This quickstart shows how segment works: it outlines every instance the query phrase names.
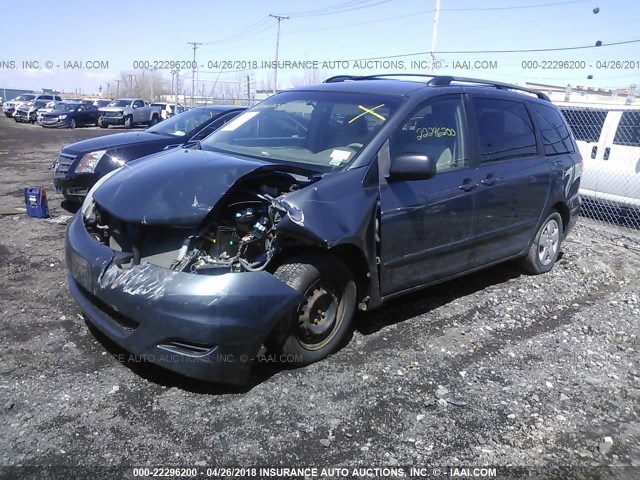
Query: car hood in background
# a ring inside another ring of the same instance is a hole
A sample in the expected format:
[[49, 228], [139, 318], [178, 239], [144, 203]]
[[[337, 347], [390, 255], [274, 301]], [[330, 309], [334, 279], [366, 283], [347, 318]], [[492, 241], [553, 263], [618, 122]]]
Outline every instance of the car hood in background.
[[197, 227], [234, 183], [244, 176], [262, 167], [273, 169], [273, 165], [257, 161], [197, 150], [181, 149], [153, 156], [138, 162], [133, 166], [125, 166], [122, 170], [110, 178], [93, 193], [94, 200], [102, 208], [121, 220], [132, 223], [192, 227]]
[[[181, 144], [186, 141], [186, 137], [176, 137], [150, 133], [141, 131], [139, 132], [131, 132], [112, 134], [85, 140], [65, 146], [62, 150], [63, 153], [69, 153], [77, 155], [98, 150], [105, 150], [121, 148], [142, 143], [152, 143], [156, 142], [160, 144]], [[66, 113], [64, 112], [57, 113], [53, 112], [47, 115], [55, 116]]]

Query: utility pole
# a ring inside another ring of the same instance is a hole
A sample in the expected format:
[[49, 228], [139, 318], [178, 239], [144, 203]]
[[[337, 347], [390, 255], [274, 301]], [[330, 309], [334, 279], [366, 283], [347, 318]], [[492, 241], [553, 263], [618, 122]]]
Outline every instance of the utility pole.
[[247, 86], [247, 105], [250, 106], [251, 106], [251, 90], [250, 75], [248, 75], [246, 76]]
[[430, 74], [434, 72], [435, 56], [434, 51], [435, 53], [438, 30], [438, 25], [440, 9], [440, 0], [436, 0], [436, 4], [434, 18], [434, 24], [432, 36], [432, 43], [430, 55], [431, 55], [431, 70]]
[[279, 45], [280, 31], [280, 26], [281, 20], [285, 19], [289, 19], [289, 17], [270, 14], [269, 16], [274, 18], [278, 21], [277, 30], [276, 50], [275, 57], [275, 73], [273, 93], [277, 93], [277, 89], [278, 67]]
[[174, 114], [177, 114], [178, 109], [179, 89], [179, 71], [177, 68], [175, 71], [175, 109]]
[[196, 82], [195, 78], [196, 72], [196, 51], [198, 46], [202, 45], [202, 43], [194, 42], [186, 42], [189, 44], [193, 46], [193, 53], [192, 74], [192, 78], [191, 101], [191, 107], [195, 106], [194, 105], [194, 94]]
[[116, 95], [116, 99], [119, 95], [119, 90], [120, 80], [118, 80], [120, 79], [116, 80], [117, 86]]

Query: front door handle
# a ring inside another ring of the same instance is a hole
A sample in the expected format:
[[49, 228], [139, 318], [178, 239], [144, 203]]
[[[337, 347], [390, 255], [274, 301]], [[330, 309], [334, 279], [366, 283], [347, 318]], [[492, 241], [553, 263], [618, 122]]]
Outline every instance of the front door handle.
[[467, 178], [463, 182], [463, 184], [459, 186], [459, 189], [464, 190], [462, 191], [468, 192], [472, 190], [478, 186], [478, 184]]
[[598, 148], [597, 146], [593, 146], [591, 152], [591, 159], [595, 159], [597, 154], [597, 150]]
[[497, 179], [493, 174], [489, 174], [486, 178], [481, 181], [482, 184], [486, 186], [490, 186], [494, 185], [497, 181]]
[[604, 151], [603, 160], [605, 160], [605, 161], [609, 159], [610, 149], [610, 147], [606, 147]]

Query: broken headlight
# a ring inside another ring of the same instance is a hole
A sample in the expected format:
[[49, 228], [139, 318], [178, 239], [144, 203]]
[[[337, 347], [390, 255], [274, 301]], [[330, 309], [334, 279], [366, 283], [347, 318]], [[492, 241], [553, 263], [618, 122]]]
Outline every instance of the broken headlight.
[[96, 189], [100, 187], [104, 182], [114, 175], [124, 167], [121, 167], [108, 173], [99, 179], [89, 191], [85, 198], [80, 211], [82, 215], [85, 222], [89, 220], [94, 213], [95, 207], [95, 203], [93, 199], [93, 195]]

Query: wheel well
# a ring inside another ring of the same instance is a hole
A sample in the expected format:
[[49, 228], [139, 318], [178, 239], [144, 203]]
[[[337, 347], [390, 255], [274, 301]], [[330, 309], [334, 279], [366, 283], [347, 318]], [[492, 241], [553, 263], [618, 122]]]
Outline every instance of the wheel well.
[[566, 229], [566, 228], [570, 221], [570, 211], [567, 205], [563, 202], [558, 202], [554, 205], [553, 205], [552, 209], [556, 210], [560, 214], [563, 224], [563, 230]]
[[367, 261], [363, 253], [359, 248], [352, 244], [342, 244], [344, 245], [339, 245], [329, 250], [329, 253], [335, 255], [342, 260], [345, 265], [353, 272], [357, 288], [357, 299], [359, 303], [362, 300], [368, 295], [369, 287], [369, 270]]
[[352, 244], [342, 244], [334, 247], [328, 250], [322, 248], [305, 246], [287, 248], [286, 252], [282, 252], [272, 263], [268, 269], [271, 273], [288, 258], [307, 254], [327, 254], [335, 256], [341, 260], [353, 273], [357, 288], [357, 301], [360, 302], [368, 295], [369, 289], [369, 273], [368, 264], [362, 251], [356, 246]]

